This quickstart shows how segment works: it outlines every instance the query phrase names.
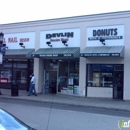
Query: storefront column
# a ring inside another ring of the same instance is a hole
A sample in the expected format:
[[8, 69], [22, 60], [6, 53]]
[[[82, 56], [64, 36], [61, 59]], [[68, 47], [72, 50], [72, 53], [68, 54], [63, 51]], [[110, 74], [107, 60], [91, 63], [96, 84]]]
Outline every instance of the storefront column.
[[130, 58], [125, 58], [124, 71], [124, 90], [123, 99], [126, 100], [130, 100]]
[[85, 97], [86, 87], [86, 58], [84, 58], [80, 57], [80, 64], [79, 68], [80, 66], [79, 71], [79, 95]]
[[42, 78], [43, 78], [42, 74], [43, 70], [42, 59], [38, 58], [34, 58], [34, 74], [36, 78], [36, 84], [35, 85], [37, 93], [42, 93], [42, 80], [43, 82]]

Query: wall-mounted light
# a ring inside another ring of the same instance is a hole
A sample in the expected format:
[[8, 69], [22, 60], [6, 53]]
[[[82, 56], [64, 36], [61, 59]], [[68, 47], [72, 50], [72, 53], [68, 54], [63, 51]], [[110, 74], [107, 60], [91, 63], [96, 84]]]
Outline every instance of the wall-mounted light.
[[51, 47], [52, 47], [51, 42], [46, 42], [47, 45]]
[[100, 41], [104, 46], [105, 44], [105, 39], [101, 38], [100, 37]]
[[68, 46], [68, 44], [66, 44], [67, 42], [68, 41], [64, 40], [61, 42], [66, 46]]
[[19, 43], [20, 46], [24, 48], [25, 48], [24, 44], [23, 43]]

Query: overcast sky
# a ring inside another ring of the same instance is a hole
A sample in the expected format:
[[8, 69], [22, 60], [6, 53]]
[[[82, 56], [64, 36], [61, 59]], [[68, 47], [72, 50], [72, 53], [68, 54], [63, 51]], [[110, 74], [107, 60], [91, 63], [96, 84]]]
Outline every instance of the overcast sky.
[[0, 24], [12, 23], [21, 22], [31, 21], [48, 19], [57, 18], [69, 17], [73, 16], [86, 15], [94, 14], [105, 13], [121, 11], [126, 11], [130, 10], [130, 4], [129, 0], [0, 0], [0, 11], [2, 16], [0, 18]]

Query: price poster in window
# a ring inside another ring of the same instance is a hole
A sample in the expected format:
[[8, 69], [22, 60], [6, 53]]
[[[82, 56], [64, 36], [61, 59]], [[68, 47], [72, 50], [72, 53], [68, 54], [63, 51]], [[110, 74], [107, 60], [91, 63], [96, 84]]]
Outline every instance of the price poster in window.
[[93, 86], [100, 86], [100, 73], [93, 73]]
[[73, 78], [69, 78], [69, 85], [73, 85]]

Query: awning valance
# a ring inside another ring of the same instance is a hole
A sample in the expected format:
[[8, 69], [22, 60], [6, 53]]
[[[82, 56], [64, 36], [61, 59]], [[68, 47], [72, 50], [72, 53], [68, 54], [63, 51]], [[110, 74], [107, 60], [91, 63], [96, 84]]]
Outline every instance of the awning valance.
[[83, 57], [123, 57], [124, 55], [124, 46], [95, 46], [91, 47], [87, 47], [83, 50], [84, 51], [80, 53], [80, 56]]
[[49, 58], [56, 57], [79, 57], [80, 55], [80, 48], [78, 47], [68, 47], [64, 48], [41, 48], [31, 54], [33, 58], [34, 57], [39, 57], [48, 58], [51, 57]]
[[7, 49], [6, 52], [5, 57], [10, 56], [10, 57], [13, 56], [19, 56], [28, 57], [26, 58], [31, 57], [31, 53], [35, 51], [35, 49]]

